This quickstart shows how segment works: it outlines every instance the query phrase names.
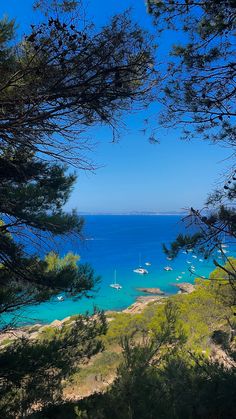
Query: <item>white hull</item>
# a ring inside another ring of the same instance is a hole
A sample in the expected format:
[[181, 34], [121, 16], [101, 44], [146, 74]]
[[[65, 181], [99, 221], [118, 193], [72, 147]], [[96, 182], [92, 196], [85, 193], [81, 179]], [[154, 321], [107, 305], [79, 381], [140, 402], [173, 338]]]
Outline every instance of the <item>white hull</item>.
[[142, 268], [136, 268], [138, 269], [134, 269], [133, 272], [144, 275], [144, 274], [148, 274], [148, 271], [146, 269]]
[[115, 289], [119, 290], [123, 287], [121, 285], [116, 283], [117, 284], [110, 284], [110, 288], [111, 287]]

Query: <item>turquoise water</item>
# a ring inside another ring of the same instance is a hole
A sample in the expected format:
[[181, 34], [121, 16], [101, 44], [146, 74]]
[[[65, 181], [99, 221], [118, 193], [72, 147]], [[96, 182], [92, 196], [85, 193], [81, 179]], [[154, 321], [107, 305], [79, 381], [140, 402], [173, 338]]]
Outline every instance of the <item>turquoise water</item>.
[[[201, 275], [207, 277], [214, 267], [212, 261], [199, 261], [200, 256], [193, 258], [193, 253], [186, 255], [182, 253], [173, 261], [167, 261], [162, 249], [162, 243], [168, 244], [181, 232], [186, 232], [180, 216], [124, 216], [102, 215], [98, 216], [85, 216], [86, 224], [84, 234], [87, 240], [70, 243], [62, 241], [58, 245], [61, 256], [70, 250], [81, 255], [81, 263], [89, 262], [93, 267], [97, 275], [101, 276], [101, 281], [92, 299], [83, 298], [75, 302], [68, 298], [59, 303], [55, 298], [50, 302], [28, 308], [21, 313], [21, 319], [22, 323], [37, 322], [50, 322], [56, 319], [62, 319], [70, 315], [92, 311], [95, 306], [101, 309], [121, 310], [132, 304], [141, 293], [136, 290], [137, 287], [159, 287], [168, 294], [176, 293], [177, 289], [174, 285], [178, 276], [183, 276], [178, 282], [193, 282], [195, 277]], [[149, 275], [139, 275], [132, 271], [139, 266], [139, 254], [141, 254], [142, 265], [148, 269]], [[114, 272], [115, 268], [117, 272], [117, 282], [122, 285], [122, 289], [118, 291], [109, 286], [114, 280]], [[192, 275], [188, 270], [191, 265], [186, 262], [189, 261], [196, 267], [196, 275]], [[172, 266], [174, 270], [168, 272], [163, 269], [167, 265]], [[145, 262], [150, 262], [151, 266], [145, 266]]]

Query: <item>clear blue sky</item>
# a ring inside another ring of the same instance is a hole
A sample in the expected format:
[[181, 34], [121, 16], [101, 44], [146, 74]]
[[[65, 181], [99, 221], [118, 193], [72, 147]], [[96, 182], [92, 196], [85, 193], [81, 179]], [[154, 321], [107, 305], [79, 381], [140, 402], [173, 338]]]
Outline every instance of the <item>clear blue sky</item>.
[[[76, 208], [80, 211], [93, 212], [150, 211], [177, 211], [190, 206], [201, 207], [207, 195], [221, 179], [221, 176], [230, 163], [226, 159], [230, 153], [229, 149], [225, 149], [218, 146], [205, 143], [196, 140], [192, 142], [184, 142], [179, 140], [179, 133], [175, 130], [165, 130], [161, 129], [158, 135], [161, 140], [161, 145], [151, 145], [146, 138], [140, 131], [143, 126], [144, 113], [136, 113], [125, 118], [127, 130], [123, 132], [119, 143], [115, 144], [111, 142], [111, 133], [106, 129], [93, 129], [92, 134], [98, 145], [90, 156], [99, 168], [95, 173], [78, 172], [79, 177], [67, 208]], [[92, 18], [97, 27], [108, 22], [109, 17], [126, 9], [131, 6], [134, 19], [154, 33], [150, 18], [147, 14], [144, 0], [87, 0], [87, 15]], [[31, 23], [37, 22], [38, 16], [32, 10], [33, 0], [9, 0], [0, 4], [0, 13], [16, 18], [16, 22], [19, 26], [18, 33], [27, 32]], [[173, 40], [172, 34], [170, 32], [162, 39], [157, 53], [161, 59]], [[152, 117], [158, 112], [158, 106], [154, 104], [148, 112]]]

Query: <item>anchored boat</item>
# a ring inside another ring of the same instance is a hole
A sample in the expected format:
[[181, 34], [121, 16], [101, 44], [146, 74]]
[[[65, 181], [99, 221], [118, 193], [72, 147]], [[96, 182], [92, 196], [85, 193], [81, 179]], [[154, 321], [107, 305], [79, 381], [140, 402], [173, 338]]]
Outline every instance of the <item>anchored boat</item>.
[[118, 283], [117, 284], [116, 277], [116, 269], [114, 272], [114, 283], [110, 284], [110, 288], [111, 287], [117, 290], [119, 290], [123, 287]]

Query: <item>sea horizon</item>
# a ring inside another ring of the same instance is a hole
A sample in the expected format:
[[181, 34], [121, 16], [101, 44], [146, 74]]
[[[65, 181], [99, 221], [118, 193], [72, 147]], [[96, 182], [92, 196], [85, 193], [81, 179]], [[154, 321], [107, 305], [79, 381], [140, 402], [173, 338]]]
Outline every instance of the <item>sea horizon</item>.
[[105, 215], [110, 216], [108, 215], [114, 216], [118, 215], [127, 216], [143, 216], [147, 215], [153, 216], [151, 215], [158, 216], [181, 216], [188, 215], [188, 212], [184, 212], [178, 211], [174, 212], [153, 212], [149, 211], [145, 212], [137, 212], [133, 211], [127, 212], [102, 212], [92, 212], [82, 211], [78, 213], [80, 214], [78, 215], [87, 216], [85, 215], [101, 216]]

